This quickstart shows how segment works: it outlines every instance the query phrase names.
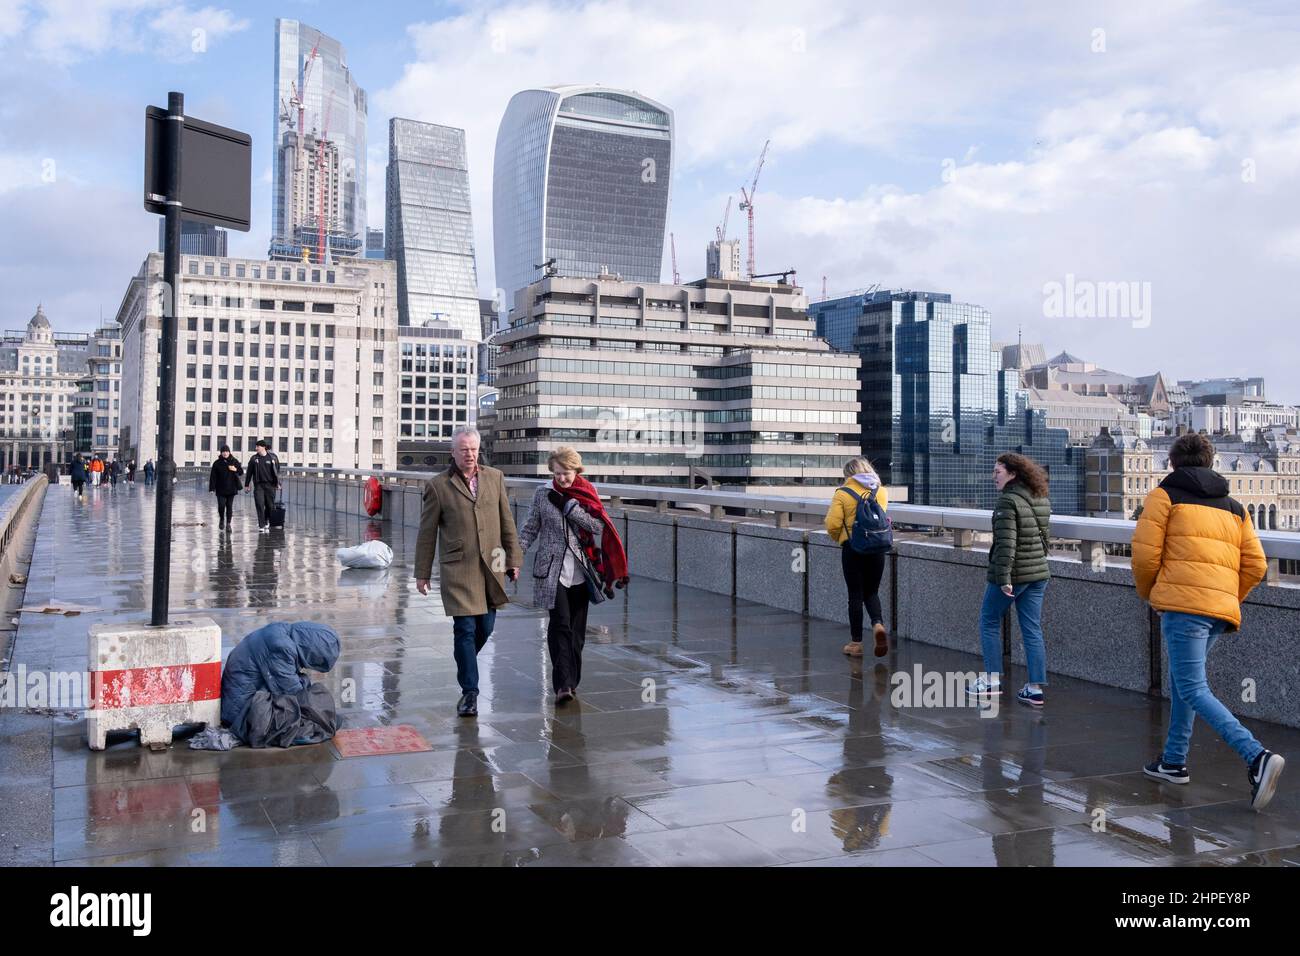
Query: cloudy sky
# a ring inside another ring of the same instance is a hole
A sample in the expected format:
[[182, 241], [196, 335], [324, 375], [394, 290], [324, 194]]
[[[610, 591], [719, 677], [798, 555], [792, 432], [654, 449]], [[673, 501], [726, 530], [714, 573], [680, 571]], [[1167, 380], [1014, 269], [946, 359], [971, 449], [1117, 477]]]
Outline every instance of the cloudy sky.
[[[382, 226], [387, 119], [395, 114], [466, 129], [481, 291], [492, 296], [491, 171], [496, 129], [510, 95], [524, 88], [582, 81], [634, 89], [674, 108], [678, 133], [670, 220], [684, 280], [703, 274], [704, 250], [727, 200], [749, 176], [765, 139], [773, 141], [756, 202], [758, 272], [795, 268], [811, 296], [872, 286], [940, 290], [990, 309], [995, 338], [1044, 342], [1129, 374], [1265, 375], [1273, 398], [1300, 402], [1296, 339], [1300, 277], [1300, 16], [1292, 2], [925, 2], [590, 2], [427, 3], [241, 2], [203, 6], [160, 0], [0, 0], [0, 300], [6, 328], [20, 328], [41, 301], [59, 329], [86, 330], [116, 311], [127, 281], [156, 241], [156, 218], [142, 211], [142, 109], [181, 89], [190, 114], [252, 133], [254, 143], [253, 229], [232, 237], [232, 255], [264, 256], [269, 232], [274, 18], [297, 18], [339, 38], [370, 100], [368, 186], [371, 226]], [[1084, 290], [1092, 283], [1134, 283], [1130, 314], [1052, 308], [1052, 282]]]

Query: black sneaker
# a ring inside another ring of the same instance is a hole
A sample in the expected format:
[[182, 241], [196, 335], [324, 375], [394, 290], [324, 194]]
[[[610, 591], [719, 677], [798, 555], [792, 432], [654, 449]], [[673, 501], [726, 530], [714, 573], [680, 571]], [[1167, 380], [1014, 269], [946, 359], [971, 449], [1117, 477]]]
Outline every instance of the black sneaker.
[[1190, 784], [1190, 776], [1185, 765], [1171, 765], [1164, 763], [1162, 757], [1143, 767], [1144, 775], [1176, 784]]
[[1252, 789], [1250, 808], [1258, 810], [1263, 809], [1271, 800], [1275, 793], [1278, 780], [1285, 766], [1284, 757], [1264, 749], [1251, 765], [1248, 774]]
[[463, 717], [473, 717], [477, 716], [477, 693], [464, 693], [458, 702], [457, 709], [458, 716]]

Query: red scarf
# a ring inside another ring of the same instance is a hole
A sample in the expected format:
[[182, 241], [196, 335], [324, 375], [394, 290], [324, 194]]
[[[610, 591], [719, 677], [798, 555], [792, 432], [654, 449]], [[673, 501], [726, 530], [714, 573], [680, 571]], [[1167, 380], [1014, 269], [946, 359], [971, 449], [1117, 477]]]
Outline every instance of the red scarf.
[[601, 538], [601, 547], [596, 547], [594, 535], [584, 529], [573, 526], [584, 551], [604, 581], [606, 593], [612, 596], [614, 587], [623, 588], [629, 581], [626, 554], [623, 544], [594, 487], [588, 480], [578, 474], [569, 488], [560, 488], [553, 483], [553, 488], [567, 499], [572, 498], [591, 515], [601, 521], [604, 529]]

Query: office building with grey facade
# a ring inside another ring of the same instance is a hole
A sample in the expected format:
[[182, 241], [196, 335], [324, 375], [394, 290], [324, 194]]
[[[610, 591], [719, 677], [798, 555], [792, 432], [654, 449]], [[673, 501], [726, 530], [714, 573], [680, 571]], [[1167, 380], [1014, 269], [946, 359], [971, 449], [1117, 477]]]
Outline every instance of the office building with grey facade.
[[709, 480], [729, 489], [755, 488], [771, 494], [840, 484], [844, 461], [858, 453], [858, 357], [833, 351], [815, 333], [802, 290], [789, 284], [704, 279], [685, 285], [631, 282], [607, 276], [593, 279], [548, 277], [518, 291], [507, 327], [500, 333], [493, 463], [510, 475], [535, 477], [547, 474], [547, 456], [559, 444], [573, 445], [582, 455], [588, 476], [594, 481], [681, 486]]

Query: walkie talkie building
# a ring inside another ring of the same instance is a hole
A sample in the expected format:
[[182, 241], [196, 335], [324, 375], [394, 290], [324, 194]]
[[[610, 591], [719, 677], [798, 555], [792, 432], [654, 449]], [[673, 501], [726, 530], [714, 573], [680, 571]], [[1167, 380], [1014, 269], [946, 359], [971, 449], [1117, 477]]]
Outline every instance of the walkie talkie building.
[[553, 258], [557, 275], [595, 278], [604, 268], [630, 282], [656, 282], [660, 280], [669, 200], [673, 144], [673, 112], [665, 106], [630, 91], [575, 85], [522, 91], [511, 99], [499, 128], [494, 162], [493, 205], [496, 281], [508, 303], [514, 302], [514, 293], [543, 277], [539, 265]]

